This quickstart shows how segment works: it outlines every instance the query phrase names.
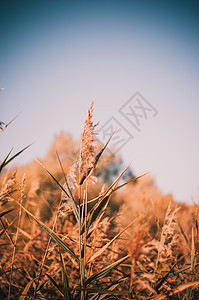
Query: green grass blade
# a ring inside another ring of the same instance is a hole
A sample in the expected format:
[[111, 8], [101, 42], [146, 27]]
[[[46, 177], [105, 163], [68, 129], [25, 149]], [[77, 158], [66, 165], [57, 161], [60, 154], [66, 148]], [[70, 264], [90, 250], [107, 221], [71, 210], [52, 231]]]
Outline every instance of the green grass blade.
[[47, 226], [42, 222], [38, 220], [35, 216], [30, 213], [27, 209], [17, 202], [18, 205], [31, 217], [35, 220], [38, 224], [53, 240], [63, 249], [72, 257], [78, 262], [79, 262], [79, 259], [73, 251], [74, 250], [70, 249], [68, 245], [54, 232]]
[[102, 270], [95, 274], [94, 274], [87, 279], [85, 283], [85, 287], [86, 286], [91, 283], [92, 283], [97, 280], [101, 279], [105, 277], [113, 270], [117, 268], [117, 266], [118, 266], [131, 256], [128, 255], [118, 260], [110, 265], [106, 267]]
[[67, 276], [65, 267], [64, 262], [63, 256], [62, 255], [61, 250], [59, 247], [60, 253], [60, 257], [62, 269], [62, 273], [64, 288], [64, 300], [72, 300], [72, 294], [71, 296], [69, 285]]

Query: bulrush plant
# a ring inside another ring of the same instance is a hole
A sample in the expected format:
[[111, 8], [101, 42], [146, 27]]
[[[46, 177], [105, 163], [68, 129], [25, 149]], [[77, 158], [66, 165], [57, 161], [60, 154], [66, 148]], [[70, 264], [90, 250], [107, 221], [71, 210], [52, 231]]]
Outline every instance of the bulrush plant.
[[[144, 185], [144, 180], [138, 181], [143, 175], [128, 180], [119, 186], [119, 182], [128, 167], [126, 167], [110, 185], [98, 181], [97, 170], [103, 159], [104, 153], [112, 137], [103, 146], [96, 142], [97, 126], [93, 124], [94, 103], [92, 100], [81, 134], [79, 153], [75, 152], [73, 164], [68, 166], [69, 159], [66, 154], [64, 163], [62, 150], [57, 152], [53, 147], [48, 155], [48, 169], [45, 162], [36, 160], [37, 167], [42, 173], [35, 173], [31, 182], [25, 174], [19, 181], [16, 172], [3, 169], [26, 148], [10, 158], [11, 150], [6, 157], [0, 164], [0, 171], [5, 170], [1, 180], [0, 200], [2, 209], [0, 213], [1, 230], [0, 235], [1, 280], [0, 291], [0, 299], [38, 300], [51, 299], [90, 299], [94, 300], [107, 299], [199, 299], [198, 250], [199, 235], [198, 230], [198, 206], [188, 207], [177, 205], [168, 197], [163, 197], [151, 181]], [[45, 190], [54, 201], [52, 206], [46, 201], [50, 211], [50, 217], [44, 218], [43, 213], [44, 209], [40, 207], [42, 196], [42, 179]], [[111, 213], [112, 202], [114, 198], [120, 199], [120, 206], [115, 214]], [[0, 133], [8, 126], [2, 122]], [[62, 136], [67, 142], [72, 138]]]

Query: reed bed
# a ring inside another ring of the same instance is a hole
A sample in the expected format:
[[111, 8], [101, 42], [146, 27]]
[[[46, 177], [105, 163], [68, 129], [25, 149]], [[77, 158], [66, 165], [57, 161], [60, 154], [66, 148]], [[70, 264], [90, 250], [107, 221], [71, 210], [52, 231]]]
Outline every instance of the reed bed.
[[[97, 127], [93, 122], [94, 102], [92, 102], [85, 119], [80, 138], [80, 146], [68, 135], [61, 133], [43, 160], [36, 160], [29, 165], [8, 169], [9, 163], [28, 148], [26, 147], [12, 157], [12, 149], [0, 164], [0, 222], [1, 226], [0, 231], [0, 299], [71, 299], [90, 299], [94, 300], [105, 299], [199, 299], [198, 250], [199, 235], [198, 230], [198, 205], [176, 204], [171, 195], [162, 195], [154, 183], [152, 177], [147, 174], [134, 177], [127, 166], [120, 171], [119, 159], [106, 150], [110, 140], [103, 146], [96, 141]], [[5, 134], [5, 130], [9, 124], [1, 123], [0, 134]]]

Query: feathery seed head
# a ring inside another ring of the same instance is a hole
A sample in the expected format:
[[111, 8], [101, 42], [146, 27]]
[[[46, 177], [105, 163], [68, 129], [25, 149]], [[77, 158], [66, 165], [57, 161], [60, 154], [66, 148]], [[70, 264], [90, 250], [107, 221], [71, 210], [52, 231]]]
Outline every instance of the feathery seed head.
[[[83, 131], [82, 129], [81, 136], [81, 146], [79, 162], [80, 162], [79, 169], [80, 167], [80, 173], [82, 174], [88, 170], [88, 169], [93, 167], [93, 165], [97, 148], [97, 143], [95, 140], [94, 135], [95, 135], [97, 131], [95, 128], [97, 124], [94, 125], [92, 120], [94, 109], [93, 111], [94, 100], [93, 100], [88, 111], [88, 114], [84, 122]], [[94, 178], [93, 181], [95, 181]]]

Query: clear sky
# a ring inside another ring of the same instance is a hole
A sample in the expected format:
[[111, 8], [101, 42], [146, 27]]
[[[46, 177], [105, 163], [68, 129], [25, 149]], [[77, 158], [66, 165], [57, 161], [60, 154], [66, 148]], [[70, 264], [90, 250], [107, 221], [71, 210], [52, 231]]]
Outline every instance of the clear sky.
[[[1, 154], [0, 159], [4, 158], [13, 145], [15, 153], [36, 140], [36, 142], [14, 162], [18, 164], [30, 162], [34, 157], [43, 158], [57, 133], [63, 130], [78, 138], [90, 103], [95, 97], [95, 122], [100, 121], [99, 129], [109, 124], [114, 125], [115, 120], [126, 130], [122, 137], [133, 136], [118, 152], [123, 158], [125, 164], [132, 162], [132, 167], [136, 175], [151, 171], [160, 190], [164, 193], [172, 193], [176, 201], [199, 201], [199, 141], [198, 137], [199, 121], [198, 115], [199, 111], [198, 89], [199, 83], [199, 8], [198, 1], [64, 1], [36, 1], [18, 1], [0, 0], [0, 87], [6, 88], [0, 95], [0, 121], [8, 122], [21, 111], [17, 119], [0, 137]], [[147, 117], [142, 115], [136, 97], [127, 102], [137, 91], [148, 101], [141, 104], [148, 105]], [[132, 123], [133, 115], [125, 111], [135, 106], [140, 124], [139, 132]]]

